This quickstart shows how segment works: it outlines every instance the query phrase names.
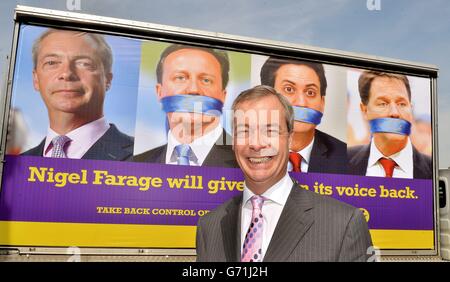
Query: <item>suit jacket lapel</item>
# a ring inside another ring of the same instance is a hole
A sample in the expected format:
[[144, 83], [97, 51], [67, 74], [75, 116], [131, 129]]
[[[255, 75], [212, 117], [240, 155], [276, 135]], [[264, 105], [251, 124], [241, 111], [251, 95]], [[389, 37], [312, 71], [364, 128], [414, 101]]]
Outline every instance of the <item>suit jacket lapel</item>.
[[162, 146], [160, 153], [157, 157], [155, 161], [153, 162], [158, 163], [165, 164], [166, 162], [166, 157], [168, 144], [166, 144]]
[[46, 141], [45, 137], [41, 142], [36, 148], [36, 150], [32, 153], [38, 156], [43, 156], [45, 148], [44, 149], [45, 145], [45, 139]]
[[222, 134], [217, 140], [206, 157], [203, 163], [203, 166], [208, 166], [231, 167], [238, 167], [235, 157], [234, 153], [230, 144], [231, 144], [231, 135], [227, 134], [225, 130], [223, 130]]
[[313, 206], [313, 201], [310, 195], [296, 184], [294, 184], [278, 222], [264, 258], [264, 261], [286, 261], [289, 256], [298, 244], [314, 222], [313, 218], [310, 213]]
[[351, 174], [358, 175], [365, 175], [367, 170], [368, 163], [370, 152], [370, 148], [371, 144], [366, 144], [368, 145], [363, 145], [355, 155], [349, 160], [350, 164], [349, 165], [350, 169], [349, 173]]
[[425, 179], [429, 179], [433, 174], [432, 169], [432, 165], [430, 165], [430, 161], [428, 161], [413, 145], [413, 178]]
[[223, 240], [225, 255], [227, 262], [233, 262], [240, 261], [240, 236], [241, 214], [240, 210], [242, 199], [242, 194], [239, 196], [234, 198], [230, 203], [227, 209], [227, 214], [222, 218], [221, 223], [222, 236]]
[[117, 136], [120, 134], [117, 128], [112, 124], [110, 124], [110, 127], [100, 139], [83, 155], [82, 159], [90, 159], [113, 160], [124, 160], [131, 154], [122, 148], [131, 146], [133, 142], [127, 143], [121, 143], [117, 142]]
[[310, 163], [308, 169], [308, 171], [321, 171], [322, 168], [323, 170], [323, 164], [321, 164], [321, 160], [326, 160], [326, 157], [328, 150], [327, 146], [325, 145], [316, 129], [314, 142], [310, 157]]

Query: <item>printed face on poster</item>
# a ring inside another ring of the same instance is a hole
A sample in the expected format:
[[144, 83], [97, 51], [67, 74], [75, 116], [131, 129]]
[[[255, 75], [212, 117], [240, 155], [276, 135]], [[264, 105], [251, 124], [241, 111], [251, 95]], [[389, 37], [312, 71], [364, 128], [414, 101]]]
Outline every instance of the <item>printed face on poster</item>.
[[[21, 25], [17, 45], [5, 161], [0, 198], [0, 227], [9, 231], [0, 236], [0, 245], [119, 247], [194, 248], [197, 219], [244, 190], [244, 177], [236, 159], [239, 150], [233, 150], [233, 118], [231, 107], [236, 97], [243, 91], [260, 84], [272, 87], [289, 101], [294, 110], [295, 120], [289, 150], [303, 156], [297, 171], [290, 161], [287, 169], [301, 187], [340, 200], [362, 209], [368, 222], [375, 245], [383, 249], [435, 249], [433, 207], [431, 103], [430, 79], [381, 71], [371, 71], [312, 61], [307, 58], [284, 58], [201, 46], [193, 42], [178, 44], [113, 35]], [[46, 229], [58, 234], [65, 236], [46, 236]], [[33, 236], [22, 236], [23, 229]]]

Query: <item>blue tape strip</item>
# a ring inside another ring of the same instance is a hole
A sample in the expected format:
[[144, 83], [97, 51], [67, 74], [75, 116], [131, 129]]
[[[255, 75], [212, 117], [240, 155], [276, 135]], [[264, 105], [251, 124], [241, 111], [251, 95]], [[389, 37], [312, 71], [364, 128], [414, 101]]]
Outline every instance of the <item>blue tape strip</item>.
[[380, 118], [378, 119], [374, 119], [369, 121], [371, 129], [371, 133], [392, 133], [409, 136], [411, 132], [411, 123], [405, 120], [396, 118]]
[[222, 113], [223, 104], [221, 101], [211, 97], [199, 95], [180, 95], [168, 96], [161, 99], [161, 102], [163, 111], [167, 113], [172, 112], [180, 112], [199, 113], [214, 116], [220, 116]]
[[294, 112], [294, 119], [297, 121], [309, 123], [317, 125], [320, 124], [323, 113], [320, 112], [310, 108], [295, 106], [293, 106]]

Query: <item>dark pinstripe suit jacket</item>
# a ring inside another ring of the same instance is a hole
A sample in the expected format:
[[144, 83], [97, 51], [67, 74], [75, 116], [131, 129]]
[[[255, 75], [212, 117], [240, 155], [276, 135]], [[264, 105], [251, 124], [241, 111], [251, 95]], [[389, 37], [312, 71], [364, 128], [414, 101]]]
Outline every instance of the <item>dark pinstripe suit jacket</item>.
[[310, 159], [310, 163], [308, 168], [308, 172], [324, 173], [347, 174], [347, 166], [348, 162], [347, 157], [347, 144], [321, 131], [316, 129], [314, 142], [311, 153]]
[[[327, 196], [322, 196], [310, 191], [305, 190], [294, 184], [281, 215], [263, 260], [265, 261], [368, 261], [367, 250], [372, 244], [367, 224], [360, 210]], [[197, 261], [224, 261], [231, 262], [240, 261], [241, 211], [242, 194], [230, 200], [200, 219], [198, 223], [196, 244], [197, 252]]]
[[[134, 142], [134, 138], [127, 135], [119, 131], [114, 124], [110, 124], [110, 127], [105, 133], [84, 155], [81, 159], [108, 160], [127, 161], [132, 159]], [[45, 144], [45, 139], [37, 146], [21, 154], [23, 155], [28, 156], [43, 156], [43, 152]]]

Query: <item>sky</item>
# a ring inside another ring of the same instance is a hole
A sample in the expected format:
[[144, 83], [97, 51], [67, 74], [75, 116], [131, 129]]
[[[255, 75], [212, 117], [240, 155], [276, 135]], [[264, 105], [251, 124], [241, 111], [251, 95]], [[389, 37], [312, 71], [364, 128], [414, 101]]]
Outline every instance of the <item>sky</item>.
[[[438, 102], [439, 168], [450, 168], [450, 132], [448, 126], [450, 116], [450, 76], [450, 2], [446, 0], [281, 0], [274, 1], [258, 0], [229, 0], [225, 1], [211, 0], [155, 0], [149, 1], [115, 0], [3, 0], [0, 3], [0, 88], [4, 96], [7, 61], [11, 48], [14, 8], [18, 5], [23, 5], [67, 11], [78, 4], [81, 10], [73, 10], [77, 12], [128, 19], [215, 32], [308, 45], [316, 47], [328, 48], [435, 65], [439, 68], [438, 89]], [[376, 3], [375, 9], [368, 9], [368, 2]]]

